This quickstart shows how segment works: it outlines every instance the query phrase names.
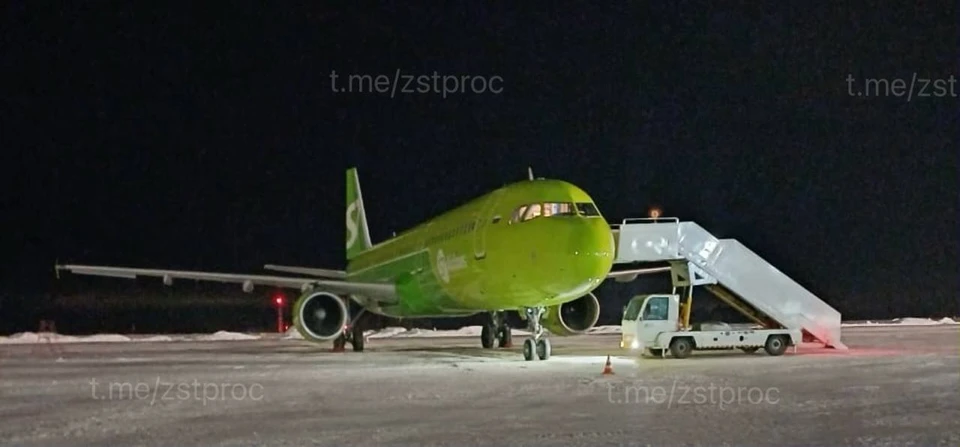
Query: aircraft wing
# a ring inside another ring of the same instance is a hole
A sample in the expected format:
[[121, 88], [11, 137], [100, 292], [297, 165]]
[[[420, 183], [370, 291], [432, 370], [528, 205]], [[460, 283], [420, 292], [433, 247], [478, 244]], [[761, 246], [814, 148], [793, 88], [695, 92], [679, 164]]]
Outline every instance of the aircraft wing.
[[192, 280], [242, 284], [244, 291], [251, 292], [255, 284], [304, 290], [310, 285], [333, 293], [344, 294], [356, 294], [375, 299], [380, 302], [396, 302], [398, 298], [395, 285], [391, 283], [371, 283], [299, 277], [257, 275], [208, 272], [99, 266], [77, 265], [56, 265], [56, 271], [67, 271], [80, 275], [102, 276], [132, 279], [141, 276], [163, 278], [164, 284], [171, 285], [174, 279], [187, 279]]
[[613, 271], [608, 274], [606, 278], [612, 278], [619, 282], [629, 282], [635, 280], [638, 275], [664, 272], [668, 272], [672, 269], [668, 266], [665, 267], [657, 267], [634, 269], [617, 271]]
[[342, 270], [336, 270], [307, 267], [268, 264], [264, 265], [264, 269], [268, 270], [305, 275], [317, 277], [338, 279], [342, 279], [346, 277], [346, 272]]

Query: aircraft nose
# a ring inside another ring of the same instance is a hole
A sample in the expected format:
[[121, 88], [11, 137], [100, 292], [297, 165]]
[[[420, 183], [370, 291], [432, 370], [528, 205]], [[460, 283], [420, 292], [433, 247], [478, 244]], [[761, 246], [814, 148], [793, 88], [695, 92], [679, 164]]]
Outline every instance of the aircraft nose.
[[615, 257], [615, 250], [613, 234], [609, 226], [604, 219], [594, 218], [580, 219], [577, 226], [582, 226], [581, 231], [577, 231], [572, 235], [568, 252], [572, 252], [575, 268], [579, 276], [603, 280], [610, 271]]

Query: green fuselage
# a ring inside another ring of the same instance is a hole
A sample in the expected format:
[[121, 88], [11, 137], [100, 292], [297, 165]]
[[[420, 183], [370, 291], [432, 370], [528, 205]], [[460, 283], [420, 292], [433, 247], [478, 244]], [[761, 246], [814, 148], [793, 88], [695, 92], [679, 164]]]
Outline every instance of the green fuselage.
[[[509, 185], [487, 194], [355, 255], [347, 264], [348, 281], [373, 282], [389, 281], [396, 283], [400, 298], [398, 302], [369, 309], [374, 312], [395, 317], [416, 317], [465, 315], [494, 310], [514, 310], [526, 307], [549, 306], [574, 300], [593, 290], [605, 279], [611, 268], [615, 252], [613, 235], [607, 222], [597, 211], [592, 199], [581, 189], [569, 183], [556, 180], [530, 180]], [[542, 215], [533, 218], [536, 213], [528, 209], [539, 205]], [[525, 219], [518, 211], [530, 212]], [[348, 207], [348, 227], [352, 223]]]

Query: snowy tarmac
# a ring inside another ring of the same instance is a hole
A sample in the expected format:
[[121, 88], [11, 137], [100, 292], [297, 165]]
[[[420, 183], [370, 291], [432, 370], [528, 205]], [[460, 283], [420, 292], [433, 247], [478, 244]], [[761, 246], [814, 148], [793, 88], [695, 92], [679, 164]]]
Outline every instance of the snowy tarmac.
[[[733, 352], [696, 354], [688, 360], [637, 358], [618, 348], [619, 335], [552, 337], [555, 357], [543, 362], [523, 362], [518, 335], [513, 349], [481, 350], [477, 337], [370, 339], [365, 353], [330, 353], [329, 347], [280, 338], [232, 341], [190, 341], [123, 343], [0, 344], [0, 444], [21, 446], [144, 445], [158, 446], [281, 445], [451, 445], [583, 445], [732, 445], [883, 445], [960, 446], [960, 326], [843, 328], [847, 353], [806, 345], [781, 357]], [[612, 354], [614, 375], [601, 375], [606, 356]]]

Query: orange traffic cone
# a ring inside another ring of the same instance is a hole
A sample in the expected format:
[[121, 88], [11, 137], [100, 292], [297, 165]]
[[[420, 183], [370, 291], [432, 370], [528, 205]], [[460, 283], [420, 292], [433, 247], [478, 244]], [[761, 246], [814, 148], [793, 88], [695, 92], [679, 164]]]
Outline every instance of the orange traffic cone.
[[612, 367], [611, 359], [609, 355], [608, 356], [605, 365], [602, 372], [603, 375], [613, 375], [614, 373]]

